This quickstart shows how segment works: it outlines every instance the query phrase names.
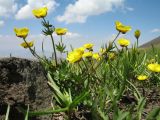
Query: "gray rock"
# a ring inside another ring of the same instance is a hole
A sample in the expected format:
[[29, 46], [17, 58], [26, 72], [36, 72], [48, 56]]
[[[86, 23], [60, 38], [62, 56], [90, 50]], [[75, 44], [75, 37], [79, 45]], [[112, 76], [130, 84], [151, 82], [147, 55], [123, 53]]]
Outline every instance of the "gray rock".
[[[18, 105], [26, 109], [28, 104], [30, 105], [30, 110], [39, 110], [49, 108], [51, 104], [52, 97], [52, 93], [49, 88], [47, 84], [47, 80], [44, 74], [42, 66], [36, 61], [18, 58], [12, 57], [10, 58], [6, 58], [0, 59], [0, 120], [4, 119], [4, 115], [5, 115], [7, 109], [7, 105], [10, 104], [11, 106], [10, 117], [9, 115], [10, 120], [24, 120], [24, 115], [16, 109]], [[48, 115], [46, 116], [32, 118], [29, 120], [50, 120], [51, 116]]]

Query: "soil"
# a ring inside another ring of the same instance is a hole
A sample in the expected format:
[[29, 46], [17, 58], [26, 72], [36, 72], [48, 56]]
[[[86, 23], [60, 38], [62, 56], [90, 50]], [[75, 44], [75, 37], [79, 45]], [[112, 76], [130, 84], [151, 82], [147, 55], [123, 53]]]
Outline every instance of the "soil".
[[[40, 64], [36, 61], [12, 57], [10, 58], [6, 58], [0, 59], [0, 120], [4, 120], [4, 116], [6, 113], [8, 103], [10, 106], [11, 104], [11, 108], [10, 117], [9, 115], [10, 120], [24, 120], [24, 115], [16, 109], [19, 106], [24, 107], [22, 108], [26, 109], [28, 104], [30, 105], [30, 110], [37, 110], [46, 108], [50, 107], [50, 105], [52, 94], [47, 84], [47, 80], [43, 72], [43, 69]], [[31, 118], [31, 120], [49, 120], [50, 117], [51, 119], [51, 116], [43, 116], [41, 117]]]

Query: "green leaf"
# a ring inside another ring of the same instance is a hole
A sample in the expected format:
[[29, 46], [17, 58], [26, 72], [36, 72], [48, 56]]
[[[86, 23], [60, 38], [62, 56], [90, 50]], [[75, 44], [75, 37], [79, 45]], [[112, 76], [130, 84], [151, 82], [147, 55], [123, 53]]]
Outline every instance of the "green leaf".
[[87, 95], [88, 97], [89, 92], [83, 91], [85, 92], [83, 92], [73, 100], [74, 101], [70, 104], [69, 108], [71, 109], [75, 107], [79, 104], [84, 100]]
[[109, 120], [108, 116], [106, 116], [104, 112], [103, 113], [100, 109], [98, 110], [97, 110], [100, 116], [103, 120]]
[[[159, 107], [157, 108], [156, 108], [148, 115], [146, 120], [157, 120], [155, 119], [159, 116], [160, 118], [160, 107]], [[158, 120], [159, 120], [159, 119], [158, 118]]]
[[60, 107], [65, 107], [69, 106], [72, 101], [72, 99], [71, 92], [66, 92], [68, 91], [61, 92], [60, 89], [56, 84], [52, 78], [49, 72], [48, 74], [48, 79], [49, 79], [48, 83], [53, 90], [55, 95], [56, 101], [62, 106]]
[[[35, 116], [39, 116], [46, 115], [50, 114], [63, 112], [68, 111], [68, 107], [64, 108], [60, 108], [55, 110], [53, 110], [53, 108], [48, 109], [46, 110], [42, 110], [30, 112], [29, 111], [28, 114], [30, 117]], [[19, 106], [17, 107], [19, 111], [20, 111], [24, 114], [26, 114], [27, 111], [22, 108], [22, 107]]]
[[29, 110], [29, 104], [27, 110], [25, 117], [25, 120], [28, 120], [28, 118], [29, 114], [28, 116]]
[[58, 43], [60, 44], [56, 45], [56, 48], [59, 52], [64, 53], [65, 53], [65, 50], [66, 46], [62, 43]]
[[126, 117], [127, 119], [127, 117], [129, 114], [129, 112], [127, 112], [119, 111], [117, 120], [124, 120]]
[[138, 112], [141, 112], [141, 114], [144, 108], [145, 102], [146, 104], [146, 99], [144, 98], [140, 98], [139, 102], [138, 100], [138, 104], [137, 108]]

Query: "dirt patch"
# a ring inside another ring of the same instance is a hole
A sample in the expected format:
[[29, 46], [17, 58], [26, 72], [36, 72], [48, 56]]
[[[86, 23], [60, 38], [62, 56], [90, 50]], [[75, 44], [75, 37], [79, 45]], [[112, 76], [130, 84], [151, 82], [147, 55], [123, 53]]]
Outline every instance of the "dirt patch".
[[[19, 120], [23, 120], [24, 118], [23, 114], [20, 113], [15, 107], [20, 106], [24, 108], [28, 108], [26, 107], [29, 103], [30, 107], [30, 110], [38, 110], [50, 107], [51, 97], [52, 94], [47, 84], [47, 80], [44, 75], [43, 70], [43, 69], [40, 64], [36, 61], [11, 57], [11, 58], [0, 59], [0, 120], [3, 118], [5, 114], [7, 109], [7, 105], [10, 104], [11, 106], [10, 119], [13, 120], [17, 120], [17, 117]], [[42, 116], [44, 117], [31, 118], [34, 120], [47, 120], [52, 116]]]

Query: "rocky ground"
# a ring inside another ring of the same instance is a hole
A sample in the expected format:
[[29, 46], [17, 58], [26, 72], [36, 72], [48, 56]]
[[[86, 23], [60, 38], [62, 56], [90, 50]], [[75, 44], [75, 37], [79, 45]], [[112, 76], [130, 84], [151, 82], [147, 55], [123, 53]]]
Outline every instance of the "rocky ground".
[[[46, 108], [50, 106], [52, 93], [51, 92], [47, 84], [47, 79], [46, 79], [41, 66], [38, 62], [30, 60], [12, 57], [10, 58], [6, 58], [0, 59], [0, 120], [3, 120], [7, 109], [7, 105], [9, 104], [11, 105], [10, 120], [24, 120], [24, 118], [23, 114], [19, 112], [16, 108], [20, 106], [26, 109], [28, 104], [30, 105], [30, 110], [38, 110]], [[41, 117], [33, 118], [30, 120], [48, 120], [52, 117], [50, 116], [45, 116]]]

